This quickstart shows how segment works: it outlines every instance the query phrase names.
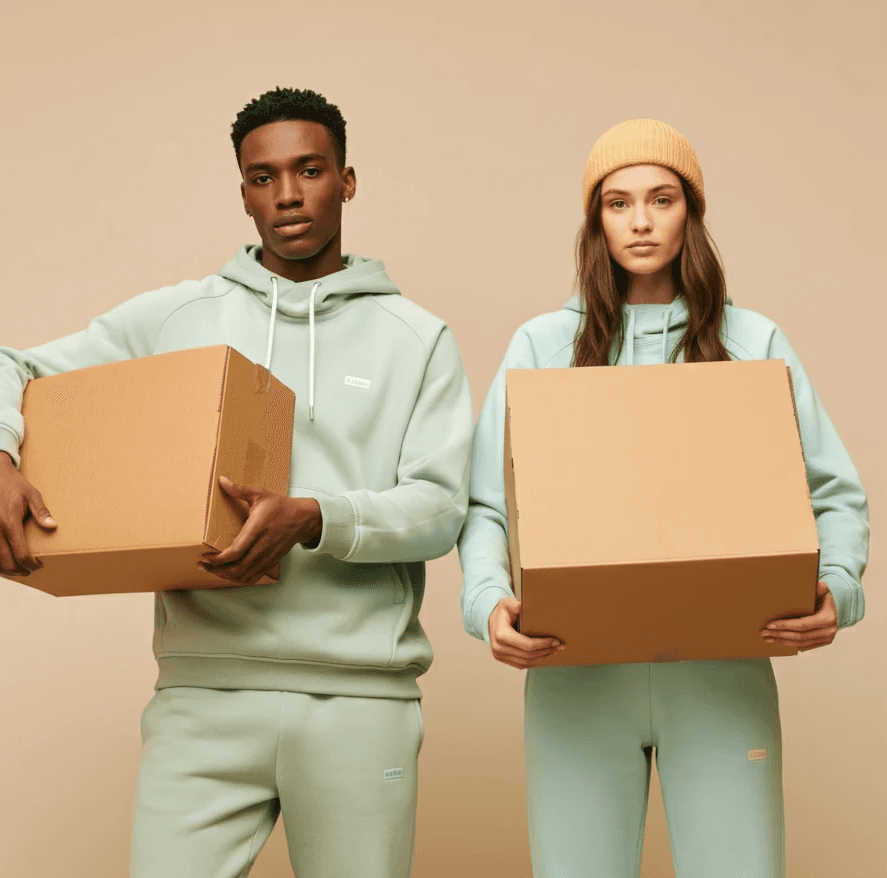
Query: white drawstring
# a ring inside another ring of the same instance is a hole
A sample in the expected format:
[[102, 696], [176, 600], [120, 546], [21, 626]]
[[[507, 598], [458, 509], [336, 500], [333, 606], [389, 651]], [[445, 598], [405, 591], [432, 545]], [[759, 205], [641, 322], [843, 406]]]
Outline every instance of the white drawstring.
[[320, 285], [320, 281], [316, 281], [311, 290], [309, 304], [309, 417], [312, 422], [314, 419], [314, 395], [315, 373], [315, 298], [316, 292]]
[[670, 323], [671, 309], [666, 309], [662, 340], [662, 348], [661, 357], [663, 365], [667, 362], [666, 358], [667, 354], [667, 342]]
[[274, 335], [278, 298], [278, 292], [277, 277], [271, 276], [272, 292], [272, 302], [267, 349], [266, 363], [265, 368], [270, 371], [271, 360], [272, 356]]
[[635, 317], [634, 309], [629, 308], [629, 316], [626, 343], [626, 361], [628, 365], [634, 365], [634, 339]]

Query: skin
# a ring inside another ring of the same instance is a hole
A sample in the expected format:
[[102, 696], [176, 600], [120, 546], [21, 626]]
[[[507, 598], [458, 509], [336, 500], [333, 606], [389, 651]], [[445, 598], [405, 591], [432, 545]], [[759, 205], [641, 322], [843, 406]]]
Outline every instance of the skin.
[[[650, 303], [669, 304], [677, 294], [670, 266], [680, 255], [684, 241], [687, 212], [686, 202], [679, 176], [667, 168], [654, 165], [638, 165], [619, 169], [602, 180], [601, 220], [609, 254], [627, 273], [629, 282], [626, 299], [629, 304]], [[638, 249], [636, 245], [641, 242], [653, 242], [650, 247]]]
[[[614, 171], [602, 180], [601, 220], [609, 255], [627, 272], [629, 284], [625, 300], [630, 304], [652, 303], [670, 304], [677, 294], [670, 265], [680, 256], [685, 236], [687, 206], [679, 176], [669, 169], [654, 165], [636, 165]], [[505, 598], [498, 603], [488, 621], [491, 650], [497, 660], [519, 669], [529, 669], [564, 648], [558, 639], [548, 637], [528, 637], [517, 632], [515, 626], [519, 618], [521, 602], [513, 598]], [[826, 584], [820, 581], [817, 585], [815, 610], [812, 615], [792, 619], [768, 620], [760, 631], [765, 642], [793, 646], [803, 652], [830, 644], [837, 634], [837, 613], [834, 600]], [[652, 242], [652, 246], [642, 249], [630, 246], [641, 241]]]
[[[269, 123], [252, 130], [242, 141], [240, 159], [243, 209], [253, 218], [262, 243], [262, 263], [269, 271], [296, 282], [313, 280], [343, 269], [341, 243], [342, 204], [354, 196], [356, 185], [354, 169], [340, 166], [329, 131], [319, 123], [301, 120]], [[221, 553], [203, 556], [201, 567], [228, 581], [253, 585], [264, 575], [279, 579], [281, 559], [298, 543], [310, 548], [317, 545], [323, 529], [319, 504], [312, 498], [293, 498], [264, 489], [240, 485], [221, 478], [221, 488], [245, 508], [246, 520], [234, 543]], [[0, 453], [0, 574], [27, 575], [44, 565], [29, 552], [22, 524], [29, 515], [48, 531], [57, 527], [38, 490], [19, 473], [8, 454]], [[308, 223], [297, 229], [282, 229], [274, 222], [296, 214], [305, 218]]]
[[[268, 123], [253, 130], [242, 141], [240, 154], [241, 194], [245, 211], [253, 220], [262, 243], [262, 265], [270, 271], [295, 282], [310, 281], [342, 270], [341, 224], [342, 204], [353, 197], [356, 189], [356, 179], [353, 167], [340, 168], [331, 135], [324, 126], [316, 122], [299, 120]], [[309, 220], [305, 228], [289, 230], [275, 227], [274, 222], [296, 214]]]

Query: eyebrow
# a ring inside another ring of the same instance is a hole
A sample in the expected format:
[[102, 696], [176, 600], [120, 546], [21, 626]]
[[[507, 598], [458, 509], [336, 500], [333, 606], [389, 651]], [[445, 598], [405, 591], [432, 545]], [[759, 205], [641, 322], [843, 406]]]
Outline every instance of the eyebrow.
[[[677, 191], [679, 188], [677, 185], [669, 183], [670, 184], [661, 184], [647, 191], [645, 194], [650, 194], [668, 189]], [[609, 189], [602, 193], [602, 197], [616, 195], [627, 196], [633, 194], [627, 191], [615, 189]]]
[[[325, 162], [329, 160], [324, 154], [318, 153], [308, 153], [300, 155], [294, 163], [297, 167], [311, 162], [320, 160]], [[278, 167], [275, 164], [266, 162], [252, 162], [246, 166], [243, 173], [251, 173], [260, 170], [274, 170]]]

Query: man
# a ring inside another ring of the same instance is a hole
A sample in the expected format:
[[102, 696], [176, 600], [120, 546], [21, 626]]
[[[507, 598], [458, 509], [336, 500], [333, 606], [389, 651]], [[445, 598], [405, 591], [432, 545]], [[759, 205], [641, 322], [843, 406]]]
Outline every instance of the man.
[[[93, 321], [85, 331], [29, 350], [0, 349], [0, 477], [0, 573], [23, 574], [41, 567], [26, 546], [21, 523], [29, 513], [44, 527], [56, 526], [38, 492], [16, 470], [23, 429], [19, 400], [30, 378], [138, 356], [224, 343], [263, 363], [297, 393], [289, 496], [223, 481], [223, 489], [249, 506], [249, 516], [232, 546], [202, 564], [239, 587], [158, 593], [154, 647], [159, 666], [158, 690], [143, 715], [143, 750], [135, 805], [131, 874], [137, 878], [238, 878], [246, 875], [282, 811], [293, 868], [299, 878], [402, 878], [410, 873], [415, 825], [417, 758], [423, 734], [417, 679], [430, 665], [431, 650], [418, 619], [427, 560], [447, 553], [455, 543], [466, 512], [467, 460], [473, 421], [468, 386], [453, 336], [440, 320], [401, 297], [379, 260], [341, 254], [341, 212], [356, 190], [355, 170], [345, 164], [345, 123], [338, 109], [315, 92], [276, 88], [244, 107], [232, 127], [244, 208], [253, 219], [262, 244], [241, 249], [219, 274], [141, 295]], [[279, 564], [280, 580], [271, 586], [254, 584]]]

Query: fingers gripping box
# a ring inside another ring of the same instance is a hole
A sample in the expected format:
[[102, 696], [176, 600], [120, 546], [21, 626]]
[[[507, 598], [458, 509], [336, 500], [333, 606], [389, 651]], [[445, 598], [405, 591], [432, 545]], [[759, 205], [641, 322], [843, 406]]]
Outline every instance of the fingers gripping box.
[[229, 346], [216, 346], [162, 354], [69, 372], [28, 382], [23, 401], [26, 434], [21, 449], [21, 472], [39, 490], [59, 527], [46, 532], [28, 518], [25, 530], [30, 548], [45, 566], [26, 577], [9, 577], [55, 595], [70, 595], [222, 587], [232, 584], [196, 567], [202, 554], [229, 546], [245, 521], [246, 512], [219, 488], [218, 477], [283, 493], [288, 491], [295, 400], [293, 392], [262, 367], [253, 364]]
[[505, 475], [512, 582], [522, 604], [521, 633], [559, 637], [567, 648], [541, 663], [545, 666], [794, 655], [794, 648], [764, 643], [758, 631], [769, 618], [807, 615], [814, 612], [819, 550], [788, 370], [783, 361], [766, 361], [508, 371], [507, 376]]

